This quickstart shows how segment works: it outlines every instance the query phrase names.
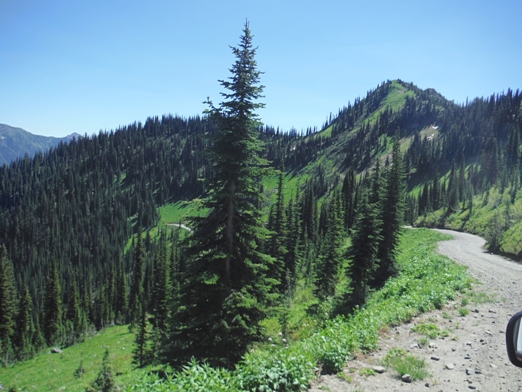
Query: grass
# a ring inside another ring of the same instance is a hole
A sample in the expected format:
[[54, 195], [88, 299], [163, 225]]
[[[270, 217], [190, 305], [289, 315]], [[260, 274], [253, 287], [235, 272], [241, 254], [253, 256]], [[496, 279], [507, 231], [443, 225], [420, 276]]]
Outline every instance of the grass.
[[418, 324], [411, 328], [412, 331], [415, 332], [425, 335], [427, 338], [431, 339], [435, 339], [439, 337], [445, 337], [449, 336], [449, 332], [445, 330], [441, 330], [436, 324], [430, 323], [420, 323], [422, 324]]
[[422, 380], [428, 377], [429, 374], [425, 360], [416, 357], [399, 348], [390, 350], [384, 359], [383, 364], [387, 367], [391, 368], [397, 372], [399, 378], [406, 374], [411, 375], [413, 380]]
[[[128, 384], [136, 379], [137, 375], [146, 371], [133, 369], [132, 362], [132, 357], [134, 334], [129, 333], [128, 326], [117, 326], [106, 329], [94, 336], [90, 337], [84, 342], [64, 349], [62, 354], [51, 354], [49, 349], [37, 355], [32, 359], [4, 368], [0, 368], [0, 383], [8, 388], [14, 384], [22, 391], [55, 391], [62, 387], [66, 391], [83, 391], [96, 377], [101, 367], [102, 359], [106, 347], [109, 347], [111, 363], [116, 374], [116, 382], [120, 385]], [[84, 370], [84, 375], [78, 378], [75, 374], [81, 365]]]

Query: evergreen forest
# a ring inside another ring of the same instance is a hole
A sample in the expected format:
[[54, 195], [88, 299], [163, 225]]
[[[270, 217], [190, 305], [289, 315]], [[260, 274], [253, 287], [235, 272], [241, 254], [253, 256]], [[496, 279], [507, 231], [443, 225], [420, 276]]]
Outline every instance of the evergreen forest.
[[262, 73], [257, 67], [252, 33], [246, 22], [238, 46], [232, 48], [234, 60], [229, 77], [219, 82], [224, 90], [219, 105], [207, 100], [208, 111], [193, 117], [162, 115], [92, 136], [85, 135], [0, 167], [0, 359], [4, 367], [29, 358], [45, 348], [70, 346], [103, 329], [126, 324], [137, 335], [133, 355], [136, 367], [165, 363], [179, 369], [194, 359], [215, 368], [234, 369], [253, 345], [262, 341], [270, 319], [277, 323], [285, 340], [292, 337], [288, 309], [299, 293], [307, 292], [310, 300], [306, 312], [312, 315], [351, 316], [366, 304], [372, 294], [398, 273], [397, 252], [402, 225], [452, 228], [484, 235], [491, 251], [522, 257], [522, 221], [521, 164], [522, 92], [510, 90], [457, 105], [432, 89], [423, 90], [401, 80], [386, 81], [330, 116], [319, 129], [285, 130], [264, 124], [255, 111], [263, 107]]

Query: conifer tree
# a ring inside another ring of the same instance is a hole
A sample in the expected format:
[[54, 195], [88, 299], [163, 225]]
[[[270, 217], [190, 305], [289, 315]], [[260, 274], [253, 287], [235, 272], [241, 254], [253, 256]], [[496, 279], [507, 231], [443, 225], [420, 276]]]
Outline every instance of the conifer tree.
[[341, 248], [343, 243], [344, 235], [343, 213], [341, 207], [341, 202], [339, 194], [336, 191], [330, 204], [328, 214], [328, 226], [326, 236], [325, 247], [319, 260], [316, 273], [316, 293], [319, 298], [324, 299], [335, 294], [335, 290], [337, 282], [339, 266], [341, 265], [343, 257]]
[[69, 296], [69, 302], [67, 308], [67, 313], [66, 317], [72, 324], [75, 338], [79, 337], [80, 335], [86, 328], [85, 317], [83, 313], [83, 310], [80, 305], [80, 299], [78, 287], [75, 279], [72, 286], [72, 292]]
[[9, 364], [10, 357], [12, 353], [12, 341], [15, 323], [15, 316], [17, 311], [16, 307], [16, 295], [14, 277], [13, 266], [8, 256], [5, 246], [0, 247], [0, 351], [2, 360], [5, 367]]
[[147, 329], [148, 319], [145, 304], [142, 303], [140, 316], [138, 322], [138, 330], [136, 334], [135, 341], [135, 348], [133, 352], [134, 356], [132, 361], [139, 367], [143, 367], [148, 363], [149, 355], [149, 349], [148, 345], [149, 341], [149, 334]]
[[114, 377], [114, 372], [110, 361], [109, 354], [109, 350], [110, 349], [106, 348], [102, 361], [102, 365], [97, 377], [90, 386], [86, 388], [86, 392], [113, 392], [119, 390], [116, 384]]
[[151, 299], [152, 303], [152, 316], [150, 321], [154, 329], [155, 337], [155, 344], [160, 345], [162, 338], [161, 338], [166, 332], [166, 325], [169, 314], [170, 292], [171, 294], [170, 273], [167, 261], [167, 254], [166, 239], [163, 234], [161, 235], [159, 249], [156, 255], [154, 264], [153, 283]]
[[61, 293], [61, 288], [58, 273], [56, 260], [53, 259], [46, 286], [44, 307], [43, 320], [43, 333], [48, 345], [53, 345], [57, 339], [57, 335], [61, 327], [62, 308]]
[[205, 180], [209, 195], [202, 203], [208, 210], [208, 215], [192, 219], [193, 230], [186, 253], [187, 265], [180, 295], [181, 306], [177, 310], [170, 339], [176, 344], [171, 354], [174, 361], [183, 362], [193, 356], [198, 359], [206, 359], [210, 364], [230, 367], [238, 361], [247, 349], [248, 345], [261, 337], [260, 322], [264, 316], [263, 307], [270, 289], [266, 270], [272, 261], [270, 257], [260, 252], [259, 247], [266, 239], [266, 231], [263, 226], [258, 208], [259, 182], [266, 164], [258, 155], [262, 145], [258, 138], [258, 120], [255, 111], [265, 105], [256, 102], [261, 96], [263, 86], [259, 85], [260, 73], [257, 69], [255, 58], [256, 49], [252, 45], [252, 36], [247, 22], [244, 27], [239, 46], [231, 48], [237, 60], [232, 66], [230, 79], [219, 81], [228, 92], [222, 93], [225, 100], [217, 108], [209, 101], [209, 118], [216, 123], [217, 128], [211, 139], [208, 157], [214, 174]]
[[33, 309], [31, 296], [28, 289], [26, 288], [23, 295], [20, 300], [19, 312], [18, 316], [16, 336], [16, 343], [17, 349], [22, 355], [33, 352], [34, 350], [32, 343], [35, 327], [32, 314]]
[[281, 166], [278, 179], [277, 201], [274, 206], [272, 215], [270, 221], [270, 230], [272, 231], [270, 239], [268, 253], [275, 259], [269, 276], [273, 278], [277, 281], [277, 288], [280, 293], [283, 294], [286, 286], [285, 277], [288, 273], [292, 277], [295, 273], [295, 265], [288, 263], [288, 265], [285, 264], [285, 257], [288, 252], [285, 242], [287, 237], [287, 230], [285, 209], [284, 202], [284, 167]]
[[378, 252], [379, 265], [374, 275], [374, 278], [371, 284], [375, 287], [381, 287], [385, 283], [387, 279], [393, 276], [398, 272], [395, 260], [396, 248], [399, 241], [399, 234], [405, 207], [404, 202], [405, 182], [404, 165], [402, 156], [400, 150], [400, 131], [397, 131], [393, 142], [391, 166], [387, 169], [385, 189], [383, 195], [382, 208], [380, 216], [381, 230], [380, 228], [381, 239]]
[[347, 252], [347, 256], [351, 261], [347, 273], [351, 281], [352, 292], [351, 297], [351, 306], [362, 306], [366, 301], [368, 293], [368, 285], [372, 278], [378, 264], [377, 253], [380, 239], [379, 226], [377, 215], [378, 210], [374, 206], [370, 204], [367, 197], [364, 197], [359, 206], [357, 214], [357, 219], [352, 232], [352, 242], [350, 247]]
[[129, 295], [129, 316], [130, 330], [134, 327], [135, 323], [137, 323], [141, 313], [141, 299], [144, 295], [143, 280], [143, 276], [144, 252], [141, 231], [139, 231], [137, 237], [137, 241], [134, 256], [134, 267], [130, 292]]

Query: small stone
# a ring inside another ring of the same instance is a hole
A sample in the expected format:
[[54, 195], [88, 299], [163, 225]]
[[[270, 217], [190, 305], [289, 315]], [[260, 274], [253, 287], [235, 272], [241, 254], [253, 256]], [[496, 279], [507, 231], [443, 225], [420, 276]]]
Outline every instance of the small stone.
[[498, 367], [494, 364], [490, 364], [490, 367], [494, 369], [495, 369]]
[[411, 345], [410, 344], [410, 349], [418, 349], [419, 347], [420, 346], [416, 343], [415, 343]]
[[431, 359], [437, 361], [441, 360], [440, 359], [440, 357], [436, 356], [431, 356]]
[[470, 354], [466, 354], [464, 358], [465, 359], [470, 359], [471, 358]]
[[480, 374], [478, 375], [482, 374], [481, 370], [479, 369], [475, 369], [475, 374]]
[[472, 342], [470, 341], [469, 341], [465, 344], [468, 346], [472, 346]]
[[372, 369], [376, 372], [380, 374], [384, 373], [385, 372], [385, 368], [381, 366], [374, 366]]
[[476, 389], [476, 386], [472, 385], [468, 385], [468, 388], [474, 390]]
[[449, 370], [453, 370], [455, 367], [455, 365], [451, 363], [447, 363], [446, 365], [445, 363], [445, 368]]
[[489, 313], [497, 313], [495, 310], [491, 309], [489, 309]]
[[434, 342], [430, 342], [429, 344], [429, 348], [437, 348], [437, 344]]
[[454, 348], [453, 346], [452, 351], [455, 352], [456, 350], [455, 346]]
[[430, 383], [428, 381], [426, 384], [425, 382], [425, 387], [429, 388], [430, 387]]
[[410, 383], [411, 383], [413, 379], [412, 380], [412, 376], [408, 374], [404, 374], [401, 378], [403, 382]]
[[479, 313], [479, 310], [478, 309], [474, 309], [475, 314], [476, 313]]
[[472, 375], [474, 373], [473, 369], [469, 368], [466, 369], [466, 374], [468, 375]]
[[56, 347], [54, 347], [51, 349], [51, 353], [61, 353], [63, 352], [60, 348]]

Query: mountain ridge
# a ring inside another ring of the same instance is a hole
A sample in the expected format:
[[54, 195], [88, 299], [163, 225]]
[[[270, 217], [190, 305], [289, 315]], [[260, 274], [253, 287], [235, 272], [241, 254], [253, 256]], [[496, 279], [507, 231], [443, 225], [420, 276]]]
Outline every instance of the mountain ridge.
[[11, 126], [6, 124], [0, 123], [0, 165], [9, 163], [19, 158], [23, 158], [26, 153], [31, 157], [38, 151], [42, 151], [43, 152], [57, 145], [61, 142], [68, 142], [75, 138], [79, 138], [80, 134], [74, 133], [64, 137], [57, 137], [37, 135], [31, 133], [21, 128]]

